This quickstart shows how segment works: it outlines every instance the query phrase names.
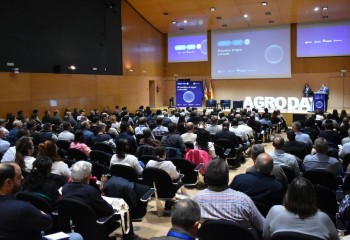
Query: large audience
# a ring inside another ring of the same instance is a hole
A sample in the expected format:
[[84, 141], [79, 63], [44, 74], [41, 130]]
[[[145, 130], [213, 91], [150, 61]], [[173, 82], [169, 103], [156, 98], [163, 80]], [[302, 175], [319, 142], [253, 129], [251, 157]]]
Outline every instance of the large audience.
[[[199, 173], [204, 176], [204, 190], [198, 191], [192, 200], [166, 201], [165, 210], [172, 210], [172, 228], [169, 232], [173, 238], [154, 238], [159, 239], [177, 239], [178, 234], [194, 239], [198, 232], [199, 222], [203, 223], [207, 220], [226, 220], [238, 223], [252, 230], [257, 238], [270, 239], [274, 233], [282, 231], [293, 231], [322, 239], [338, 239], [339, 222], [343, 223], [343, 233], [350, 229], [350, 178], [350, 130], [349, 117], [344, 109], [339, 115], [336, 109], [328, 114], [317, 111], [292, 124], [289, 129], [282, 114], [277, 110], [270, 112], [266, 108], [261, 115], [257, 109], [231, 109], [229, 113], [216, 109], [199, 111], [195, 108], [164, 110], [152, 111], [150, 107], [141, 107], [134, 113], [129, 112], [127, 107], [112, 109], [92, 110], [88, 113], [83, 109], [66, 109], [65, 113], [45, 111], [41, 119], [37, 109], [28, 117], [20, 110], [16, 114], [8, 113], [5, 119], [0, 119], [0, 216], [0, 238], [13, 239], [27, 239], [28, 234], [35, 236], [42, 231], [47, 231], [51, 226], [50, 216], [36, 212], [33, 208], [18, 202], [15, 197], [18, 192], [30, 192], [44, 198], [55, 210], [60, 199], [71, 198], [79, 199], [90, 205], [98, 217], [114, 213], [112, 207], [103, 199], [102, 195], [125, 198], [133, 218], [142, 218], [146, 213], [146, 205], [137, 200], [150, 188], [141, 182], [135, 183], [131, 189], [128, 181], [117, 176], [107, 177], [113, 165], [130, 166], [139, 178], [145, 168], [158, 168], [168, 173], [173, 182], [182, 176], [170, 158], [184, 158], [191, 162], [204, 164]], [[314, 181], [303, 177], [304, 173], [317, 170], [321, 179], [324, 173], [330, 173], [339, 184], [339, 189], [327, 189], [338, 198], [339, 209], [335, 212], [321, 206], [320, 193]], [[108, 159], [104, 172], [97, 174], [98, 181], [91, 176], [97, 163], [93, 157], [96, 146], [102, 144], [109, 149], [103, 152]], [[33, 218], [37, 222], [24, 229], [17, 223], [7, 220], [12, 217], [5, 207], [26, 209], [26, 215], [16, 214], [19, 218]], [[252, 157], [254, 164], [245, 173], [237, 175], [229, 184], [229, 169], [234, 168], [245, 162], [246, 157]], [[142, 239], [135, 234], [130, 220], [130, 232], [123, 234], [123, 239]], [[80, 150], [84, 159], [70, 158], [69, 149]], [[272, 142], [273, 152], [266, 152], [262, 143]], [[144, 160], [143, 155], [153, 155], [154, 159]], [[111, 226], [107, 231], [111, 231], [117, 226]], [[234, 157], [234, 164], [227, 159]], [[16, 226], [22, 230], [16, 231]]]

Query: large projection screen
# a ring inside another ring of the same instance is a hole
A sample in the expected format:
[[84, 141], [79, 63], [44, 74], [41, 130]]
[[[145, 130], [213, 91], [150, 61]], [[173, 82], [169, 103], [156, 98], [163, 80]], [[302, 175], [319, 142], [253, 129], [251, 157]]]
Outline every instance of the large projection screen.
[[211, 67], [211, 74], [213, 79], [241, 79], [264, 78], [291, 78], [290, 36], [290, 25], [285, 25], [274, 28], [264, 29], [252, 29], [236, 31], [211, 32], [211, 54], [212, 58]]
[[343, 22], [336, 22], [313, 24], [297, 24], [297, 57], [312, 57], [335, 56], [341, 56], [350, 55], [350, 21]]

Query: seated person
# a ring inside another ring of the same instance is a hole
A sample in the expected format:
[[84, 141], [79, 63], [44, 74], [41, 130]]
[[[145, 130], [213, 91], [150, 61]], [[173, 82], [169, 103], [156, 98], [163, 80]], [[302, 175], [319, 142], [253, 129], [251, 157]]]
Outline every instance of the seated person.
[[134, 153], [136, 150], [138, 146], [136, 140], [132, 135], [130, 128], [130, 127], [132, 128], [127, 121], [122, 121], [120, 125], [120, 134], [115, 138], [115, 142], [116, 144], [119, 139], [127, 139], [130, 145], [130, 151]]
[[198, 204], [194, 201], [190, 199], [184, 199], [178, 201], [173, 207], [171, 211], [171, 218], [172, 228], [168, 232], [166, 237], [154, 237], [149, 240], [162, 240], [167, 239], [172, 240], [181, 239], [194, 240], [199, 228], [200, 212], [200, 208]]
[[24, 191], [31, 192], [37, 194], [43, 198], [48, 201], [51, 206], [55, 206], [60, 196], [58, 189], [55, 184], [50, 178], [50, 174], [52, 165], [52, 162], [50, 158], [45, 156], [39, 156], [33, 163], [33, 168], [30, 174], [26, 177], [24, 181], [22, 190]]
[[277, 205], [271, 208], [266, 218], [263, 231], [263, 239], [268, 240], [274, 233], [283, 231], [296, 232], [324, 239], [339, 239], [337, 231], [332, 221], [327, 214], [324, 213], [317, 208], [317, 204], [316, 193], [311, 182], [306, 179], [297, 176], [290, 184], [285, 196], [283, 205]]
[[256, 230], [257, 234], [262, 232], [264, 222], [264, 218], [254, 204], [250, 197], [243, 193], [233, 190], [228, 187], [229, 177], [229, 168], [223, 159], [215, 159], [210, 162], [206, 170], [206, 182], [209, 186], [207, 188], [196, 193], [193, 199], [200, 205], [201, 211], [201, 223], [208, 219], [214, 220], [218, 219], [231, 221], [238, 223], [247, 228]]
[[286, 141], [284, 145], [284, 152], [292, 154], [298, 157], [302, 160], [304, 159], [304, 157], [310, 153], [308, 144], [307, 144], [303, 142], [296, 141], [295, 136], [296, 136], [294, 132], [292, 130], [288, 130], [287, 133], [287, 137], [289, 141]]
[[146, 168], [150, 167], [162, 169], [168, 173], [172, 180], [175, 180], [179, 178], [179, 174], [176, 169], [175, 165], [170, 161], [166, 161], [165, 158], [166, 158], [166, 154], [165, 147], [163, 146], [157, 146], [159, 147], [155, 147], [154, 151], [156, 156], [156, 160], [151, 160], [147, 163]]
[[142, 175], [143, 168], [141, 167], [140, 163], [136, 157], [134, 155], [128, 154], [129, 150], [129, 144], [127, 139], [122, 139], [117, 140], [116, 149], [116, 154], [113, 155], [110, 162], [110, 166], [114, 165], [115, 164], [119, 164], [133, 167], [138, 175]]
[[197, 136], [198, 135], [194, 133], [194, 124], [191, 122], [185, 123], [186, 127], [187, 132], [181, 135], [181, 137], [184, 142], [188, 142], [193, 143], [196, 141]]
[[150, 128], [146, 127], [143, 130], [143, 135], [144, 137], [140, 139], [139, 145], [149, 145], [153, 147], [160, 146], [161, 144], [161, 142], [153, 137], [152, 133]]
[[331, 172], [336, 176], [338, 175], [340, 168], [341, 170], [341, 165], [340, 161], [333, 157], [331, 157], [327, 155], [328, 149], [328, 144], [326, 139], [322, 137], [315, 139], [315, 142], [314, 147], [316, 151], [316, 155], [307, 155], [304, 159], [304, 163], [305, 171], [307, 171], [313, 169], [325, 169]]
[[16, 153], [14, 162], [18, 164], [21, 168], [22, 172], [24, 172], [29, 173], [32, 169], [32, 165], [35, 160], [34, 156], [33, 158], [32, 156], [34, 152], [34, 146], [32, 141], [30, 137], [24, 136], [17, 141], [16, 146]]
[[325, 126], [325, 131], [320, 131], [319, 136], [325, 138], [327, 141], [329, 148], [332, 148], [337, 150], [339, 149], [338, 145], [341, 145], [341, 139], [339, 134], [338, 131], [335, 130], [334, 132], [333, 127], [331, 120], [324, 120], [326, 121]]
[[19, 239], [34, 240], [41, 239], [41, 231], [45, 231], [50, 229], [53, 222], [51, 216], [40, 211], [29, 203], [24, 201], [15, 200], [13, 196], [20, 190], [23, 177], [22, 176], [21, 168], [17, 164], [11, 163], [0, 163], [0, 216], [1, 214], [0, 223], [0, 231], [1, 239], [12, 240], [21, 240]]
[[68, 166], [59, 156], [57, 152], [58, 149], [55, 143], [56, 142], [54, 142], [50, 140], [46, 140], [45, 142], [39, 144], [39, 148], [38, 157], [44, 156], [49, 157], [52, 161], [51, 173], [63, 176], [68, 179], [71, 175], [71, 174], [70, 170]]
[[194, 149], [198, 149], [206, 151], [214, 158], [216, 157], [214, 145], [211, 141], [210, 143], [210, 135], [208, 135], [206, 130], [201, 128], [197, 130], [197, 138], [195, 143], [194, 144]]
[[263, 125], [267, 125], [269, 127], [273, 126], [272, 125], [272, 123], [270, 119], [270, 115], [269, 113], [265, 113], [264, 116], [264, 118], [259, 120], [259, 122]]
[[222, 124], [222, 130], [217, 132], [214, 136], [214, 143], [217, 143], [217, 141], [224, 140], [229, 140], [235, 147], [239, 147], [239, 142], [237, 137], [235, 133], [229, 130], [230, 124], [228, 121], [224, 121]]
[[58, 140], [63, 140], [71, 142], [74, 140], [74, 135], [75, 134], [71, 133], [71, 129], [72, 129], [71, 125], [68, 121], [64, 121], [66, 122], [63, 122], [62, 127], [63, 127], [63, 131], [58, 135]]
[[[1, 162], [14, 162], [16, 153], [16, 146], [11, 146], [5, 153], [2, 158]], [[17, 138], [19, 139], [24, 136], [25, 136], [29, 137], [30, 135], [29, 131], [26, 129], [19, 129], [17, 133]]]
[[162, 145], [166, 147], [176, 148], [177, 149], [183, 154], [185, 151], [186, 147], [183, 140], [179, 134], [177, 132], [177, 128], [176, 124], [172, 123], [171, 122], [168, 126], [168, 131], [169, 131], [168, 135], [163, 136], [163, 137], [161, 140]]
[[[79, 161], [72, 165], [71, 169], [72, 173], [72, 181], [64, 185], [62, 191], [62, 198], [73, 198], [81, 201], [89, 205], [94, 211], [97, 217], [98, 218], [111, 215], [114, 213], [112, 206], [106, 201], [102, 198], [101, 193], [95, 186], [89, 185], [89, 181], [91, 176], [92, 164], [86, 161]], [[136, 238], [132, 230], [132, 226], [130, 226], [130, 232], [122, 237], [127, 240]], [[116, 222], [111, 222], [109, 227], [108, 232], [112, 232], [116, 226]]]
[[93, 144], [98, 143], [103, 143], [109, 145], [113, 150], [115, 153], [116, 147], [116, 146], [113, 140], [110, 135], [106, 133], [105, 128], [106, 130], [106, 126], [104, 125], [100, 125], [98, 129], [99, 129], [97, 135], [93, 136], [91, 140]]
[[82, 130], [79, 129], [75, 131], [74, 140], [70, 145], [70, 148], [75, 149], [77, 149], [81, 151], [88, 157], [90, 156], [91, 149], [83, 142], [85, 142], [84, 135]]
[[285, 192], [285, 188], [282, 182], [277, 179], [273, 176], [271, 174], [273, 167], [273, 161], [272, 157], [265, 153], [261, 153], [256, 159], [255, 163], [256, 171], [249, 172], [235, 176], [233, 180], [230, 185], [230, 188], [242, 192], [246, 194], [255, 202], [262, 203], [270, 207], [274, 205], [281, 204]]
[[151, 188], [146, 185], [138, 183], [131, 182], [121, 177], [113, 176], [109, 179], [102, 177], [101, 180], [100, 189], [106, 196], [110, 197], [119, 198], [123, 198], [128, 205], [130, 209], [130, 214], [132, 219], [139, 219], [145, 216], [147, 212], [147, 201], [145, 202], [139, 199]]

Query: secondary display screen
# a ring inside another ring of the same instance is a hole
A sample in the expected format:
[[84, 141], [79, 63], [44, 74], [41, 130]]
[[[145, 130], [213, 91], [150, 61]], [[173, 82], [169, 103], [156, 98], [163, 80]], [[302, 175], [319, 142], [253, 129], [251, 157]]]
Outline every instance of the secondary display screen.
[[336, 22], [324, 24], [297, 24], [297, 57], [311, 57], [334, 56], [339, 56], [350, 55], [350, 21], [345, 22]]
[[201, 34], [181, 35], [168, 35], [168, 63], [177, 62], [187, 62], [204, 61], [208, 61], [207, 48], [207, 36], [206, 32]]
[[176, 107], [201, 107], [202, 105], [202, 101], [204, 96], [203, 89], [203, 85], [202, 81], [177, 81], [176, 84]]
[[253, 29], [237, 31], [216, 32], [212, 32], [211, 37], [211, 54], [212, 58], [211, 73], [213, 79], [240, 79], [263, 78], [291, 78], [290, 39], [290, 25], [281, 27], [266, 29]]

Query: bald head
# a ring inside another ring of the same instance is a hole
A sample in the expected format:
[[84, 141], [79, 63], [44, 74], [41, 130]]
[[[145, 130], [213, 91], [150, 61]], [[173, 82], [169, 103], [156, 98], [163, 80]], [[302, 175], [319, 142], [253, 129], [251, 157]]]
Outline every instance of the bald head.
[[194, 130], [194, 124], [192, 122], [188, 122], [187, 124], [186, 122], [186, 128], [188, 132], [190, 132]]
[[276, 149], [283, 149], [284, 145], [284, 139], [280, 136], [276, 136], [273, 141], [273, 145], [275, 148]]
[[273, 168], [273, 160], [271, 156], [269, 154], [265, 153], [261, 153], [257, 158], [255, 162], [255, 164], [257, 171], [262, 173], [265, 174], [270, 175]]

